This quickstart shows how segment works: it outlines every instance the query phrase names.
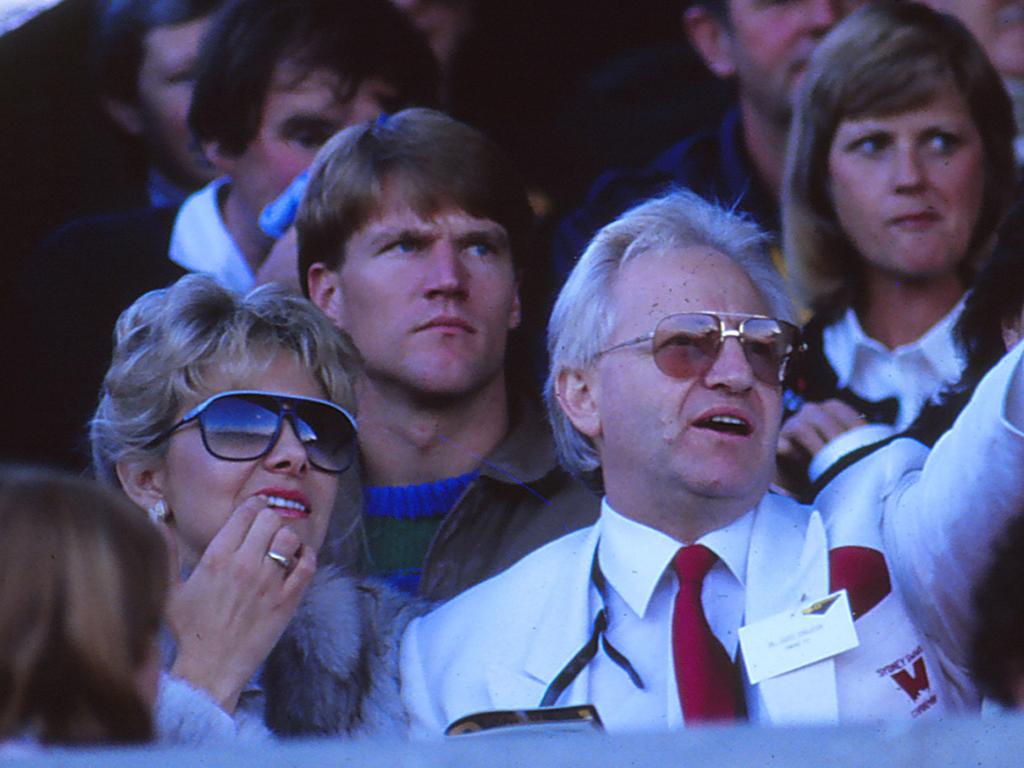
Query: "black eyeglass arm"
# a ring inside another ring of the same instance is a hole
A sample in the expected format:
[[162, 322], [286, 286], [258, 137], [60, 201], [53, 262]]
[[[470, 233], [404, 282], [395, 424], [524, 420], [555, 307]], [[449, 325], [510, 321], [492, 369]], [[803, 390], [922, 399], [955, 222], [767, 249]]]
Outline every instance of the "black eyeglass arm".
[[626, 657], [608, 641], [606, 633], [609, 625], [607, 609], [607, 584], [599, 564], [597, 547], [595, 551], [591, 572], [591, 581], [597, 590], [602, 602], [602, 607], [595, 617], [592, 632], [588, 641], [570, 660], [556, 676], [545, 691], [539, 706], [544, 707], [552, 706], [591, 661], [595, 658], [599, 645], [614, 663], [628, 675], [632, 683], [640, 690], [646, 690], [643, 680]]
[[558, 699], [596, 655], [599, 639], [608, 622], [603, 607], [595, 619], [593, 629], [589, 640], [565, 666], [552, 681], [541, 700], [539, 707], [553, 706]]
[[603, 649], [613, 662], [626, 672], [634, 686], [640, 690], [647, 690], [641, 677], [626, 657], [619, 651], [615, 648], [607, 638], [606, 634], [602, 633], [601, 637], [601, 641]]

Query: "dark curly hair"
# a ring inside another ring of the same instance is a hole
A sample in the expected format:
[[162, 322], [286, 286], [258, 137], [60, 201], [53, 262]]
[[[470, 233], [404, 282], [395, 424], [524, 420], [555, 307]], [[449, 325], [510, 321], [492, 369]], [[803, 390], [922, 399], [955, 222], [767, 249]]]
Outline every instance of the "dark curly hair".
[[1024, 201], [1017, 203], [1003, 224], [995, 251], [976, 277], [954, 331], [957, 344], [964, 358], [965, 367], [958, 382], [942, 392], [936, 400], [925, 407], [908, 431], [912, 436], [931, 446], [948, 429], [969, 399], [980, 380], [1006, 352], [1002, 334], [1003, 328], [1017, 325], [1024, 305], [1024, 281], [1020, 277], [1024, 269]]
[[437, 99], [439, 76], [436, 62], [423, 35], [402, 12], [386, 0], [230, 0], [217, 16], [201, 48], [189, 118], [190, 126], [200, 142], [218, 142], [226, 153], [236, 155], [243, 153], [258, 131], [275, 70], [283, 61], [294, 64], [306, 74], [320, 68], [337, 76], [341, 90], [337, 95], [339, 101], [348, 101], [364, 81], [377, 78], [397, 89], [396, 97], [385, 107], [390, 112], [411, 105], [433, 105]]
[[987, 571], [974, 590], [975, 627], [970, 649], [970, 670], [981, 693], [1005, 706], [1016, 704], [1014, 694], [1015, 684], [1024, 674], [1024, 570], [1024, 516], [1018, 516], [1007, 527]]

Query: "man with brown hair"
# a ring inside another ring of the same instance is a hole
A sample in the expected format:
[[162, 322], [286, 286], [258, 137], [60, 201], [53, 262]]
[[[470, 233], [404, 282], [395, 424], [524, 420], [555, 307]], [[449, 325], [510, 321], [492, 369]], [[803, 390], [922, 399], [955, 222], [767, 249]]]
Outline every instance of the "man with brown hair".
[[414, 109], [343, 131], [328, 143], [315, 161], [297, 219], [300, 277], [309, 296], [351, 337], [366, 361], [358, 386], [362, 477], [340, 494], [354, 505], [348, 514], [336, 513], [325, 554], [328, 560], [348, 559], [365, 534], [364, 565], [409, 589], [435, 599], [447, 598], [500, 571], [540, 545], [595, 519], [598, 499], [557, 465], [552, 439], [536, 404], [511, 383], [509, 334], [521, 323], [520, 276], [524, 273], [533, 218], [523, 185], [502, 152], [479, 132], [435, 111]]
[[[164, 286], [186, 272], [203, 272], [234, 290], [247, 291], [257, 283], [257, 272], [274, 242], [258, 229], [258, 212], [310, 163], [321, 145], [339, 129], [394, 108], [435, 102], [437, 85], [436, 67], [426, 42], [410, 22], [386, 0], [230, 0], [219, 10], [202, 42], [189, 112], [190, 129], [221, 176], [190, 196], [179, 208], [149, 209], [73, 222], [44, 243], [23, 275], [16, 297], [20, 330], [16, 391], [26, 401], [24, 420], [9, 432], [20, 439], [0, 440], [0, 454], [6, 458], [53, 462], [79, 468], [83, 462], [84, 429], [109, 358], [111, 334], [116, 316], [142, 292]], [[68, 360], [76, 360], [75, 377], [67, 376]]]

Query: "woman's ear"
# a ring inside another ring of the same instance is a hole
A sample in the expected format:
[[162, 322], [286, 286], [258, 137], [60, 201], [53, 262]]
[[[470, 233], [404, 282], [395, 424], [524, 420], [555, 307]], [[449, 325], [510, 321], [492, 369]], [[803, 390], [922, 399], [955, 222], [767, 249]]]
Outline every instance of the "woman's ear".
[[562, 368], [555, 377], [555, 395], [561, 409], [579, 432], [596, 441], [601, 436], [601, 425], [599, 401], [599, 389], [592, 370], [585, 370]]
[[162, 464], [151, 460], [126, 460], [117, 462], [116, 470], [119, 481], [124, 492], [132, 501], [143, 509], [148, 510], [164, 498], [164, 474]]

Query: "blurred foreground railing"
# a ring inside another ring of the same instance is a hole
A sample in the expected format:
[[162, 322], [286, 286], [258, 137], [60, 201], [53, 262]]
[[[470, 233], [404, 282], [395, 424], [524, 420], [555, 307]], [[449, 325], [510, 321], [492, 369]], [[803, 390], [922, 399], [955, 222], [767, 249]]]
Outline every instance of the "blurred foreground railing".
[[141, 765], [220, 766], [246, 768], [310, 768], [314, 766], [358, 766], [362, 768], [484, 768], [564, 768], [571, 765], [592, 768], [638, 768], [642, 766], [712, 768], [811, 768], [815, 766], [871, 768], [956, 768], [1024, 765], [1024, 717], [1003, 716], [980, 719], [959, 719], [907, 728], [707, 728], [668, 734], [616, 736], [569, 736], [509, 735], [464, 737], [437, 743], [320, 740], [293, 742], [272, 746], [188, 750], [155, 748], [145, 749], [54, 752], [11, 763], [20, 766], [103, 766], [111, 768]]

